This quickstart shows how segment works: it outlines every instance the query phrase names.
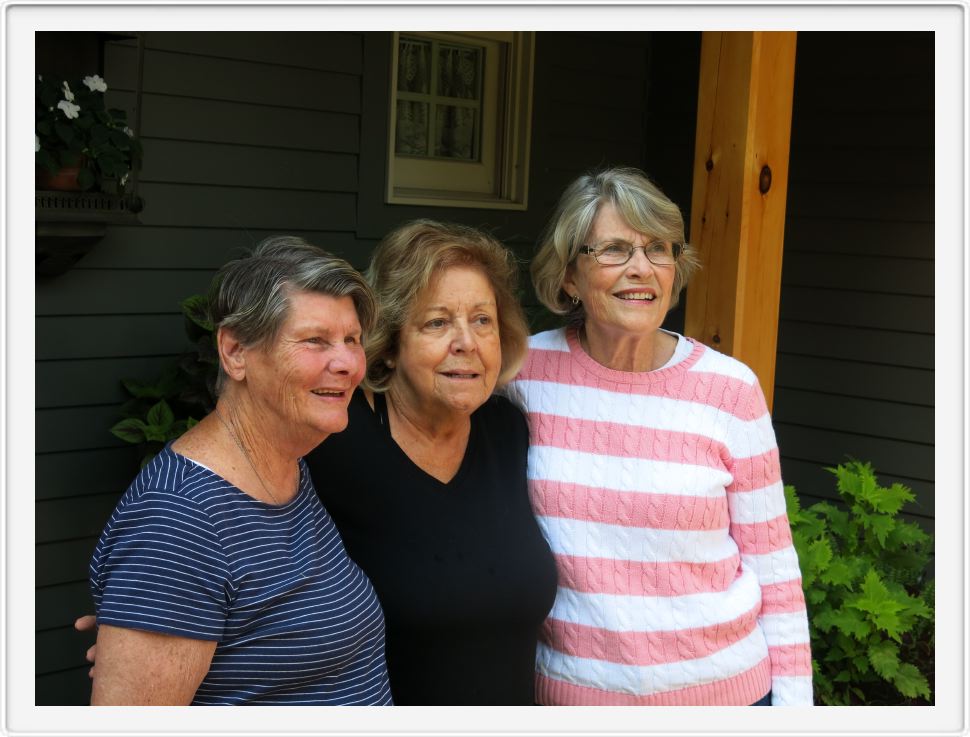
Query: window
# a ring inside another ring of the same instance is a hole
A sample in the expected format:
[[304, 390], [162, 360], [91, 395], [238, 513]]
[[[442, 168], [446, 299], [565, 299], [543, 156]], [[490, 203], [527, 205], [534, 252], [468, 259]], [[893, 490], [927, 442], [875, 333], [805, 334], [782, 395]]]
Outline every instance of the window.
[[510, 209], [525, 209], [527, 195], [534, 33], [515, 32], [393, 33], [387, 203]]

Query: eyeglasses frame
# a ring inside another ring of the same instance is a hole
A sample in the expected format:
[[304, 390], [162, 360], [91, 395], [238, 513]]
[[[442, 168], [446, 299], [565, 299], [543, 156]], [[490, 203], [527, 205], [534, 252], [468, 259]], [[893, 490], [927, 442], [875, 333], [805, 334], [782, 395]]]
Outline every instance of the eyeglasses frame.
[[645, 258], [654, 266], [674, 266], [683, 251], [684, 244], [675, 242], [671, 242], [671, 249], [673, 256], [673, 263], [655, 263], [646, 250], [657, 243], [664, 243], [668, 242], [656, 240], [649, 243], [637, 246], [630, 244], [625, 244], [630, 246], [629, 255], [627, 259], [620, 263], [607, 264], [599, 261], [598, 252], [602, 246], [596, 247], [584, 244], [579, 247], [578, 253], [591, 255], [597, 263], [602, 266], [617, 266], [626, 265], [632, 259], [634, 254], [637, 249], [642, 249]]

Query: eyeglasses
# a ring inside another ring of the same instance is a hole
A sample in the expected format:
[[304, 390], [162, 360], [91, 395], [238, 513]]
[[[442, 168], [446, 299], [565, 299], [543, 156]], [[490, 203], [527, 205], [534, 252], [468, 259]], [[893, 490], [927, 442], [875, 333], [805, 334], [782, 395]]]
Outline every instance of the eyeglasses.
[[638, 247], [626, 242], [609, 242], [594, 246], [582, 245], [578, 252], [593, 256], [600, 265], [624, 265], [630, 260], [637, 249], [643, 249], [644, 256], [653, 264], [659, 266], [667, 266], [674, 265], [682, 252], [683, 244], [660, 241], [655, 241]]

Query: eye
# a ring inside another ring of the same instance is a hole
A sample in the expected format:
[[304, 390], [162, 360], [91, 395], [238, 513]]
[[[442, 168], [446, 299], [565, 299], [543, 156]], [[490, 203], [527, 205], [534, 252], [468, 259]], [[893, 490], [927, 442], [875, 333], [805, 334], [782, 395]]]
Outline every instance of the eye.
[[660, 241], [656, 241], [649, 245], [648, 249], [650, 253], [659, 255], [662, 254], [668, 254], [669, 251], [665, 242]]
[[493, 318], [489, 315], [483, 314], [476, 317], [474, 321], [480, 325], [491, 325], [493, 322]]
[[304, 340], [303, 342], [313, 345], [319, 345], [323, 343], [323, 340], [319, 337], [312, 337]]
[[612, 256], [625, 255], [630, 248], [625, 244], [619, 243], [609, 243], [602, 245], [599, 252], [602, 255]]
[[358, 336], [346, 336], [344, 342], [349, 345], [356, 345], [359, 341]]
[[424, 327], [430, 329], [438, 329], [443, 328], [446, 324], [446, 320], [442, 318], [436, 318], [427, 322]]

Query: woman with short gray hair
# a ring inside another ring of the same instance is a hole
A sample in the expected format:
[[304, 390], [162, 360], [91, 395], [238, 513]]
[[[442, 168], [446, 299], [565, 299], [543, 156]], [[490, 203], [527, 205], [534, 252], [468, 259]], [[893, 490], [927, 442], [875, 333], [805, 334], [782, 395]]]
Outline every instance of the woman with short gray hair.
[[262, 242], [250, 256], [230, 262], [216, 276], [209, 301], [220, 361], [219, 396], [214, 411], [169, 445], [143, 469], [121, 499], [99, 540], [91, 564], [91, 583], [99, 627], [92, 704], [371, 704], [391, 703], [384, 653], [384, 624], [381, 609], [368, 578], [346, 554], [335, 526], [318, 498], [302, 457], [327, 437], [346, 428], [348, 402], [366, 370], [362, 334], [373, 326], [377, 304], [362, 277], [347, 263], [297, 238], [279, 237]]

